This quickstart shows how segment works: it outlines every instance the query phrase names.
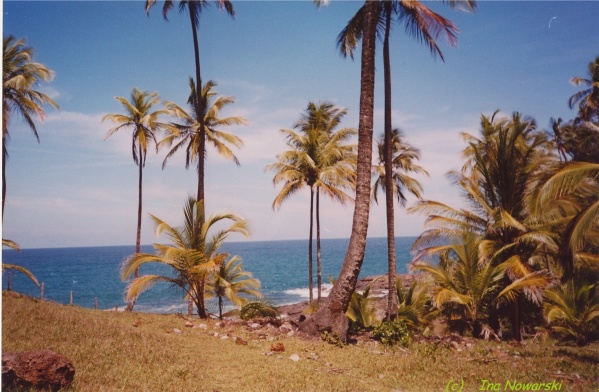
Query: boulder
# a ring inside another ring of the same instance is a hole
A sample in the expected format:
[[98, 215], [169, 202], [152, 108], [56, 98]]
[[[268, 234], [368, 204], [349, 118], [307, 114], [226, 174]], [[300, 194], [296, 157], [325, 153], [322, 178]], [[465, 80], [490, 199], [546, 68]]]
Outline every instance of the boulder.
[[57, 391], [63, 388], [68, 388], [74, 379], [75, 369], [72, 363], [67, 357], [49, 350], [35, 350], [31, 351], [15, 353], [4, 353], [2, 356], [2, 388], [31, 388]]
[[271, 344], [270, 349], [270, 351], [277, 352], [283, 352], [285, 351], [285, 347], [283, 343], [279, 342]]

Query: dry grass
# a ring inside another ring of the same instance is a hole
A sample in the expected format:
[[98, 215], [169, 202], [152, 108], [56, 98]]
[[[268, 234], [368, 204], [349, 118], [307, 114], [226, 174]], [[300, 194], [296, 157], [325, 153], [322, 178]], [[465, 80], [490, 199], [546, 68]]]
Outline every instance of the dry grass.
[[[48, 349], [64, 354], [72, 360], [76, 369], [73, 389], [79, 391], [416, 391], [444, 391], [451, 380], [464, 381], [464, 391], [480, 390], [482, 379], [500, 383], [502, 390], [507, 379], [523, 382], [563, 382], [562, 391], [597, 391], [599, 387], [599, 344], [581, 348], [532, 343], [522, 346], [514, 346], [504, 343], [477, 342], [471, 347], [459, 351], [443, 345], [414, 344], [407, 350], [386, 350], [370, 341], [342, 348], [338, 348], [319, 341], [307, 341], [295, 337], [281, 336], [273, 338], [285, 345], [285, 353], [267, 356], [272, 341], [260, 339], [245, 327], [218, 327], [215, 321], [193, 321], [197, 325], [205, 323], [208, 329], [186, 327], [182, 316], [107, 312], [62, 305], [4, 293], [2, 308], [2, 348], [5, 353], [37, 349]], [[233, 338], [222, 340], [209, 334], [215, 332], [242, 337], [248, 345], [236, 345]], [[301, 360], [295, 363], [288, 358], [292, 354], [300, 355]], [[165, 333], [179, 327], [183, 334]], [[132, 325], [138, 320], [142, 322], [137, 328]]]

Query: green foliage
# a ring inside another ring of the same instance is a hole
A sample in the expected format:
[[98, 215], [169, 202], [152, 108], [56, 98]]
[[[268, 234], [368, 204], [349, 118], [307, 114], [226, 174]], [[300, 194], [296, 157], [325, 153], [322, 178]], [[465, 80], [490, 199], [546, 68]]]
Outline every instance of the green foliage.
[[258, 318], [279, 318], [279, 311], [274, 306], [267, 302], [263, 300], [253, 301], [246, 304], [242, 307], [239, 313], [239, 317], [243, 320], [247, 320], [246, 321]]
[[545, 290], [546, 301], [544, 305], [544, 315], [549, 324], [548, 328], [551, 333], [566, 339], [572, 339], [580, 346], [586, 345], [589, 341], [599, 333], [599, 284], [595, 278], [593, 283], [591, 280], [576, 274], [570, 281]]
[[373, 336], [383, 344], [387, 346], [391, 346], [400, 345], [406, 348], [412, 341], [412, 333], [405, 322], [402, 320], [395, 320], [393, 321], [384, 321], [373, 328]]
[[[23, 267], [17, 265], [2, 263], [2, 273], [6, 270], [13, 270], [18, 271], [26, 275], [36, 286], [40, 286], [38, 281], [36, 277], [27, 269]], [[2, 245], [13, 249], [20, 253], [20, 247], [16, 242], [6, 239], [2, 239]]]
[[261, 298], [262, 296], [259, 290], [260, 286], [260, 281], [254, 278], [251, 272], [243, 271], [243, 264], [238, 256], [233, 256], [227, 261], [220, 263], [217, 271], [213, 274], [212, 279], [208, 281], [207, 288], [208, 294], [218, 297], [219, 319], [223, 317], [223, 298], [227, 299], [236, 306], [242, 306], [249, 302], [248, 297]]
[[346, 344], [342, 340], [337, 333], [325, 330], [325, 331], [322, 332], [321, 337], [322, 340], [331, 345], [341, 348], [345, 347]]
[[369, 298], [369, 295], [372, 284], [370, 284], [361, 294], [354, 290], [346, 314], [350, 321], [350, 327], [354, 330], [369, 329], [375, 325], [379, 321], [376, 317], [376, 310], [373, 305], [373, 298]]
[[408, 290], [404, 289], [399, 278], [396, 278], [396, 294], [398, 299], [396, 320], [401, 320], [411, 328], [417, 328], [422, 325], [428, 324], [432, 315], [429, 304], [430, 300], [428, 292], [430, 285], [414, 281]]

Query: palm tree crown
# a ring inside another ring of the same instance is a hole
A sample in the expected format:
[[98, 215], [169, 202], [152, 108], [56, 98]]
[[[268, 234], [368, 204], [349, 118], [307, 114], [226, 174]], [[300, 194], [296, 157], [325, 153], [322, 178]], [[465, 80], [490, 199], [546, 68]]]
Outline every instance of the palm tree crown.
[[579, 118], [584, 121], [588, 121], [599, 122], [599, 55], [595, 60], [588, 65], [589, 78], [577, 77], [573, 77], [571, 81], [574, 86], [586, 86], [586, 88], [578, 92], [570, 97], [568, 103], [570, 108], [573, 108], [578, 102]]
[[3, 80], [2, 137], [2, 177], [3, 182], [2, 199], [2, 214], [4, 210], [6, 191], [6, 175], [5, 168], [8, 155], [7, 144], [9, 137], [8, 127], [13, 114], [17, 113], [23, 118], [39, 142], [39, 137], [34, 119], [43, 120], [45, 113], [42, 105], [49, 104], [58, 110], [58, 106], [48, 95], [33, 89], [40, 81], [49, 81], [54, 77], [54, 72], [41, 63], [33, 62], [33, 48], [27, 46], [24, 39], [17, 39], [10, 35], [3, 40]]
[[[203, 118], [204, 132], [207, 140], [217, 151], [224, 158], [232, 160], [239, 166], [240, 162], [228, 145], [238, 148], [243, 147], [243, 141], [237, 136], [223, 131], [219, 128], [234, 125], [246, 125], [247, 121], [241, 116], [219, 117], [220, 111], [226, 106], [234, 103], [234, 98], [227, 96], [217, 96], [217, 92], [212, 89], [217, 85], [212, 81], [208, 81], [201, 91], [202, 105], [196, 105], [195, 82], [190, 77], [190, 96], [188, 102], [190, 106], [190, 112], [186, 111], [175, 103], [167, 102], [166, 107], [182, 120], [183, 124], [176, 124], [160, 143], [160, 145], [172, 146], [163, 162], [163, 169], [168, 161], [179, 149], [185, 146], [186, 154], [186, 169], [194, 162], [198, 165], [200, 158], [206, 153], [200, 151], [200, 124], [197, 119]], [[199, 106], [204, 109], [201, 114], [196, 112]]]
[[[407, 174], [410, 173], [422, 174], [429, 175], [426, 170], [413, 162], [420, 158], [420, 152], [405, 141], [401, 131], [394, 129], [392, 135], [392, 165], [393, 193], [401, 205], [405, 206], [407, 200], [405, 193], [407, 191], [419, 199], [422, 197], [422, 186], [417, 180]], [[386, 188], [385, 183], [385, 146], [384, 135], [381, 135], [377, 141], [378, 163], [373, 166], [373, 172], [374, 182], [372, 188], [372, 200], [378, 203], [377, 196], [379, 190], [385, 192]]]

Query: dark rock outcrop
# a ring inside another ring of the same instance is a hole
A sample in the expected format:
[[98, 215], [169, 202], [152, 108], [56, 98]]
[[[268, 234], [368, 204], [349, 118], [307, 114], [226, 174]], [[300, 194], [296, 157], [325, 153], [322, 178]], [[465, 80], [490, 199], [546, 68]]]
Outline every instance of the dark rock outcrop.
[[8, 390], [15, 388], [35, 388], [35, 389], [56, 391], [70, 386], [74, 378], [75, 373], [75, 369], [70, 360], [66, 357], [49, 350], [35, 350], [26, 352], [14, 353], [4, 353], [2, 356], [2, 388]]

